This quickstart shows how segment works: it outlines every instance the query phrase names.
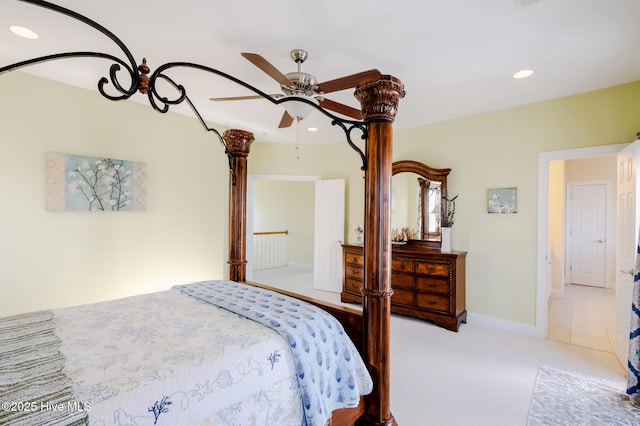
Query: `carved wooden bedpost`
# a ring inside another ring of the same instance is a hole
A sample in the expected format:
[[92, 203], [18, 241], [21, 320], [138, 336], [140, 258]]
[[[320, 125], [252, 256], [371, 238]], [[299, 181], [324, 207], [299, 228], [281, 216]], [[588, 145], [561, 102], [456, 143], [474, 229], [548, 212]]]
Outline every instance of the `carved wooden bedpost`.
[[390, 409], [390, 362], [389, 355], [390, 333], [391, 283], [391, 240], [390, 235], [391, 217], [392, 135], [392, 126], [397, 110], [398, 102], [405, 94], [404, 86], [400, 80], [389, 75], [382, 75], [377, 80], [364, 82], [357, 87], [355, 94], [361, 105], [363, 115], [368, 127], [368, 139], [366, 150], [365, 193], [364, 252], [363, 324], [365, 360], [374, 381], [374, 390], [365, 400], [365, 414], [357, 424], [376, 425], [397, 425]]
[[420, 213], [420, 239], [427, 239], [429, 231], [428, 224], [428, 216], [430, 212], [428, 192], [430, 187], [431, 181], [423, 178], [419, 178], [417, 179], [420, 189]]
[[246, 256], [245, 252], [246, 238], [246, 197], [247, 175], [247, 157], [249, 153], [251, 143], [255, 140], [252, 132], [234, 129], [230, 129], [224, 132], [223, 136], [229, 157], [230, 174], [229, 185], [229, 266], [229, 280], [243, 282], [246, 278]]

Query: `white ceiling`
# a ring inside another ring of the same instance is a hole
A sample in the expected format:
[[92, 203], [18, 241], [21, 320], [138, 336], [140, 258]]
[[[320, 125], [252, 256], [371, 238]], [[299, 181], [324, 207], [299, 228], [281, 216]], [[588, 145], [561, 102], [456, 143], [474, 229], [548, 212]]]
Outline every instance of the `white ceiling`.
[[[324, 81], [374, 68], [398, 78], [404, 83], [407, 95], [401, 100], [394, 128], [403, 129], [465, 116], [589, 91], [640, 80], [640, 0], [397, 0], [393, 2], [377, 0], [248, 0], [218, 1], [205, 0], [101, 1], [55, 0], [56, 4], [73, 10], [103, 25], [127, 45], [138, 63], [145, 56], [152, 70], [163, 63], [181, 61], [196, 63], [228, 73], [267, 93], [279, 93], [279, 84], [241, 56], [241, 52], [259, 53], [283, 73], [297, 70], [289, 55], [290, 49], [303, 48], [310, 54], [301, 69]], [[185, 86], [189, 96], [207, 121], [254, 132], [257, 141], [321, 143], [343, 141], [344, 135], [317, 111], [301, 122], [299, 128], [277, 129], [283, 109], [264, 100], [212, 102], [209, 97], [253, 95], [245, 88], [206, 72], [183, 68], [166, 71], [177, 82]], [[38, 55], [81, 50], [107, 52], [126, 58], [105, 35], [68, 17], [16, 0], [3, 0], [0, 9], [0, 67]], [[93, 59], [66, 59], [22, 69], [24, 71], [95, 90], [99, 77], [108, 76], [112, 61]], [[38, 40], [21, 39], [7, 30], [10, 25], [27, 26], [41, 35]], [[352, 89], [330, 94], [327, 98], [359, 108]], [[514, 81], [511, 74], [523, 68], [532, 68], [536, 73], [528, 79]], [[146, 103], [146, 98], [138, 93], [132, 99]], [[308, 133], [306, 127], [317, 126], [321, 131]], [[171, 110], [186, 112], [183, 107]]]

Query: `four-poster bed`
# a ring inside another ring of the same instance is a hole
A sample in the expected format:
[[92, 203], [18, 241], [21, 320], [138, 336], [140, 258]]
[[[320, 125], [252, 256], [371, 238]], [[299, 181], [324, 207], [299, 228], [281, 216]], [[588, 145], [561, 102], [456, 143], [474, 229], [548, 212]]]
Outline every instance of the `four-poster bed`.
[[[360, 156], [365, 177], [364, 268], [365, 277], [362, 292], [363, 312], [292, 294], [288, 295], [310, 302], [337, 318], [360, 351], [367, 369], [373, 381], [373, 389], [358, 407], [335, 410], [331, 425], [346, 424], [389, 425], [396, 424], [390, 408], [390, 377], [389, 346], [391, 299], [390, 269], [391, 265], [390, 204], [392, 165], [392, 127], [399, 101], [405, 94], [402, 82], [393, 76], [379, 74], [358, 83], [355, 88], [355, 95], [361, 106], [363, 121], [345, 120], [303, 99], [296, 101], [307, 103], [331, 119], [333, 124], [343, 128], [348, 143]], [[229, 278], [230, 282], [245, 283], [255, 287], [268, 288], [256, 283], [247, 283], [246, 274], [245, 238], [247, 158], [254, 138], [251, 132], [236, 129], [228, 130], [221, 136], [215, 129], [208, 127], [189, 98], [184, 87], [174, 82], [165, 72], [172, 68], [186, 67], [212, 73], [228, 79], [249, 89], [274, 104], [292, 101], [288, 99], [275, 99], [248, 84], [217, 70], [202, 65], [182, 62], [164, 64], [155, 69], [151, 77], [145, 59], [139, 67], [124, 44], [105, 28], [83, 16], [47, 2], [34, 0], [18, 0], [37, 5], [69, 16], [87, 24], [109, 36], [125, 53], [127, 62], [112, 55], [89, 52], [76, 52], [41, 57], [0, 68], [0, 74], [36, 63], [67, 57], [97, 57], [114, 61], [110, 71], [110, 81], [103, 77], [98, 84], [99, 93], [111, 100], [127, 99], [137, 92], [147, 95], [153, 108], [160, 112], [167, 112], [170, 106], [186, 102], [191, 108], [205, 130], [214, 133], [220, 140], [229, 159], [230, 174], [229, 193]], [[158, 94], [155, 84], [158, 79], [168, 83], [178, 91], [178, 97], [172, 100]], [[351, 132], [359, 130], [366, 142], [364, 154], [351, 142]], [[127, 89], [118, 82], [117, 73], [123, 68], [130, 74], [131, 84]], [[116, 95], [108, 94], [105, 88], [110, 82], [120, 94]]]

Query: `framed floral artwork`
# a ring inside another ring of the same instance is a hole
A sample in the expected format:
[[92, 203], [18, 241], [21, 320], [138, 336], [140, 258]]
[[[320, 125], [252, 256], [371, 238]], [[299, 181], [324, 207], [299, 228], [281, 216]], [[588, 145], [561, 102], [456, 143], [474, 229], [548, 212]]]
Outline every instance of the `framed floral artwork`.
[[517, 213], [517, 188], [502, 188], [488, 189], [488, 213]]
[[146, 163], [98, 157], [92, 157], [68, 154], [47, 152], [46, 157], [46, 173], [47, 211], [141, 211], [146, 209]]

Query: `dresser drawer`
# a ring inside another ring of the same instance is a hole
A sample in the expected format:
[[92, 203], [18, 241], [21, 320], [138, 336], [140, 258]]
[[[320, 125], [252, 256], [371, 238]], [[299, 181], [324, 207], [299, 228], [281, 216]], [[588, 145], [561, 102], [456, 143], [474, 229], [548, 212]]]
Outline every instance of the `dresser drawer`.
[[431, 292], [445, 295], [449, 295], [451, 286], [451, 284], [448, 280], [444, 280], [435, 278], [427, 277], [422, 277], [418, 276], [416, 279], [416, 288], [421, 291]]
[[414, 306], [414, 292], [412, 291], [401, 289], [393, 288], [394, 293], [391, 298], [391, 303], [396, 304], [410, 306]]
[[413, 290], [413, 275], [394, 273], [392, 273], [391, 280], [391, 286], [394, 290], [398, 288], [402, 288], [410, 290]]
[[364, 256], [361, 254], [346, 252], [344, 255], [345, 259], [345, 263], [349, 263], [363, 266], [364, 264]]
[[416, 293], [416, 306], [419, 308], [442, 312], [446, 313], [450, 313], [450, 302], [448, 296], [432, 293]]
[[353, 278], [362, 280], [363, 278], [364, 272], [364, 268], [360, 266], [356, 266], [348, 264], [346, 265], [345, 266], [345, 276], [348, 278]]
[[391, 267], [392, 272], [400, 272], [413, 273], [413, 267], [414, 263], [413, 261], [403, 260], [399, 260], [393, 259], [392, 262], [392, 269]]
[[448, 264], [427, 262], [420, 262], [416, 262], [417, 273], [421, 274], [441, 277], [448, 278], [450, 274], [450, 265]]
[[[391, 312], [415, 317], [430, 321], [449, 330], [457, 331], [461, 323], [466, 322], [467, 314], [465, 304], [465, 266], [466, 252], [456, 251], [444, 254], [437, 248], [422, 242], [413, 240], [403, 245], [393, 246], [388, 268], [382, 272], [389, 278], [392, 292], [391, 301]], [[342, 291], [340, 296], [341, 302], [358, 303], [367, 302], [361, 293], [366, 279], [364, 263], [364, 249], [362, 245], [343, 244], [342, 261]], [[385, 290], [376, 288], [382, 283], [371, 283], [373, 287], [371, 292], [366, 292], [373, 298], [384, 295]]]
[[363, 287], [363, 282], [360, 280], [346, 278], [344, 282], [344, 291], [345, 291], [357, 294], [361, 294], [361, 290]]

